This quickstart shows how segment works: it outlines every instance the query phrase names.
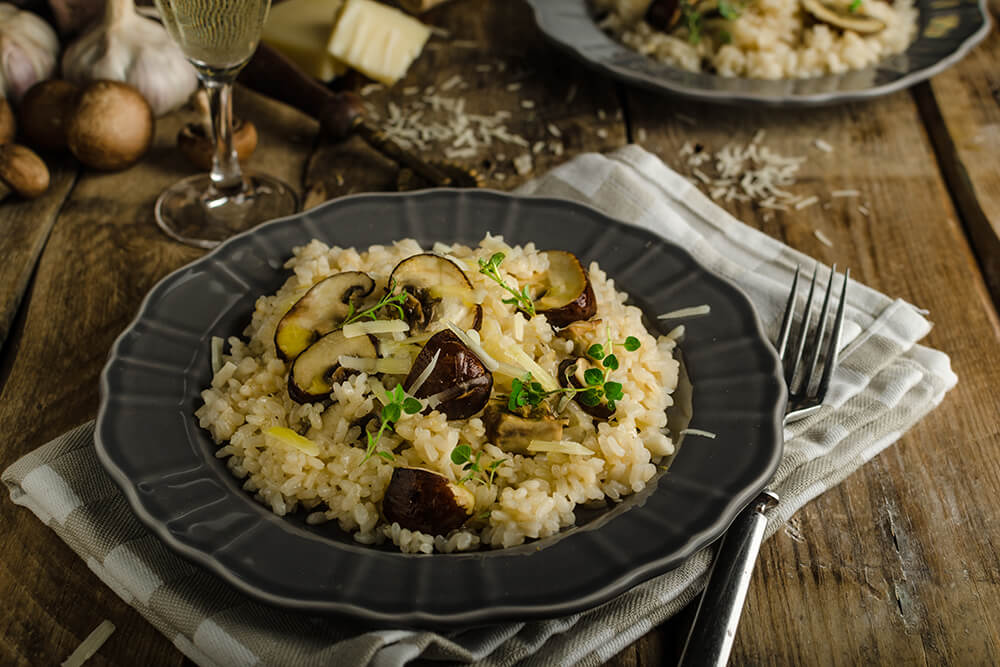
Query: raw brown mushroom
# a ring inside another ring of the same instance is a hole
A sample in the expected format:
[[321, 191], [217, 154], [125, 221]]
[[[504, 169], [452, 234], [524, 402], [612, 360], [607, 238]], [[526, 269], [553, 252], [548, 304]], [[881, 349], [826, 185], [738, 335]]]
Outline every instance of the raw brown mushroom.
[[123, 169], [138, 161], [146, 152], [152, 143], [154, 127], [154, 117], [150, 105], [134, 87], [118, 81], [99, 80], [90, 84], [82, 90], [79, 100], [67, 127], [67, 142], [70, 150], [83, 164], [97, 169], [111, 171]]
[[491, 401], [484, 412], [483, 421], [488, 441], [509, 453], [524, 454], [528, 453], [528, 447], [533, 440], [550, 441], [561, 441], [565, 421], [543, 413], [526, 416], [516, 415], [507, 410], [505, 404], [499, 401]]
[[13, 192], [25, 198], [36, 198], [46, 191], [49, 185], [49, 172], [44, 162], [30, 148], [17, 144], [8, 143], [0, 146], [0, 199], [5, 198], [9, 193]]
[[354, 372], [341, 366], [340, 357], [345, 356], [377, 359], [377, 351], [373, 337], [365, 335], [348, 338], [339, 329], [322, 337], [296, 357], [289, 373], [288, 382], [289, 396], [298, 403], [309, 403], [319, 401], [329, 396], [333, 384], [343, 381], [349, 375]]
[[[211, 170], [216, 147], [212, 132], [211, 119], [206, 95], [200, 91], [195, 97], [195, 104], [202, 116], [200, 122], [187, 124], [178, 132], [177, 141], [180, 150], [190, 162], [203, 171]], [[258, 142], [258, 133], [253, 123], [239, 118], [233, 118], [233, 146], [241, 163], [249, 159], [255, 150]]]
[[802, 0], [802, 8], [815, 19], [841, 29], [849, 30], [862, 35], [874, 34], [880, 32], [886, 28], [886, 24], [879, 19], [856, 12], [840, 10], [824, 4], [818, 0]]
[[382, 513], [388, 523], [397, 523], [403, 528], [431, 535], [444, 535], [459, 527], [472, 515], [475, 505], [475, 498], [472, 493], [463, 487], [451, 482], [441, 474], [420, 468], [399, 467], [394, 470], [382, 500]]
[[6, 99], [0, 97], [0, 145], [11, 143], [16, 135], [16, 125], [14, 115], [9, 104]]
[[[579, 389], [586, 387], [585, 373], [589, 368], [598, 368], [584, 356], [573, 359], [567, 359], [560, 363], [557, 374], [560, 385], [565, 388], [574, 387]], [[614, 410], [608, 407], [606, 400], [603, 396], [597, 405], [587, 405], [580, 400], [580, 394], [574, 394], [573, 400], [577, 402], [581, 409], [588, 414], [598, 419], [607, 420], [614, 414]]]
[[[434, 398], [436, 403], [427, 407], [425, 413], [435, 409], [446, 415], [448, 419], [466, 419], [483, 409], [489, 399], [493, 384], [493, 377], [477, 356], [451, 330], [446, 329], [431, 337], [420, 352], [403, 384], [409, 393], [418, 398]], [[414, 390], [417, 380], [433, 361], [434, 366], [420, 385]]]
[[22, 135], [27, 143], [36, 148], [45, 151], [64, 150], [67, 146], [67, 129], [70, 117], [75, 109], [80, 90], [76, 85], [60, 79], [50, 79], [39, 83], [29, 89], [21, 100], [18, 117]]
[[551, 250], [543, 252], [549, 259], [549, 269], [546, 275], [541, 296], [534, 301], [535, 311], [544, 315], [553, 327], [563, 327], [575, 321], [590, 319], [597, 311], [597, 302], [587, 272], [574, 254], [565, 251]]
[[284, 360], [292, 360], [321, 336], [332, 331], [348, 318], [353, 308], [356, 312], [361, 301], [373, 291], [375, 283], [366, 273], [356, 271], [338, 273], [315, 284], [294, 304], [278, 323], [275, 332], [275, 346], [277, 355]]
[[409, 295], [403, 306], [412, 333], [418, 333], [440, 327], [440, 323], [448, 320], [464, 330], [479, 328], [482, 317], [482, 307], [472, 302], [474, 291], [471, 283], [461, 268], [447, 258], [430, 253], [425, 253], [412, 256], [398, 263], [390, 276], [390, 281], [396, 292], [405, 292]]

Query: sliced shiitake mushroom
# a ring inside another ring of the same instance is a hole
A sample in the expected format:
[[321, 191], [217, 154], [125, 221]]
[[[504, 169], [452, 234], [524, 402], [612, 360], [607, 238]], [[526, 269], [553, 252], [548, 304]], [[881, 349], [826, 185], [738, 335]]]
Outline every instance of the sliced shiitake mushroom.
[[[589, 369], [598, 367], [585, 357], [574, 358], [567, 359], [560, 363], [557, 373], [559, 384], [565, 388], [573, 387], [578, 388], [583, 388], [587, 386], [584, 373]], [[574, 395], [573, 400], [577, 402], [584, 412], [598, 419], [607, 420], [615, 413], [607, 404], [606, 399], [602, 397], [599, 403], [595, 405], [588, 405], [582, 402], [579, 393]]]
[[316, 402], [328, 396], [334, 384], [342, 381], [354, 371], [344, 368], [340, 363], [340, 357], [345, 356], [368, 358], [377, 358], [376, 340], [369, 336], [345, 337], [342, 331], [338, 330], [321, 337], [296, 357], [289, 373], [288, 382], [289, 396], [298, 403]]
[[545, 315], [550, 324], [555, 327], [563, 327], [575, 321], [590, 319], [597, 311], [597, 302], [587, 272], [574, 254], [558, 250], [544, 251], [549, 260], [549, 269], [545, 277], [542, 294], [534, 303], [536, 312]]
[[852, 12], [832, 7], [823, 3], [819, 0], [802, 0], [802, 8], [818, 21], [825, 23], [844, 30], [850, 30], [862, 35], [873, 34], [880, 32], [886, 28], [886, 24], [879, 19], [857, 12]]
[[526, 417], [511, 413], [501, 401], [491, 401], [484, 411], [483, 420], [488, 441], [507, 452], [526, 455], [528, 446], [533, 440], [552, 441], [561, 441], [565, 421], [543, 413], [533, 413]]
[[469, 490], [452, 482], [441, 474], [420, 468], [399, 467], [394, 470], [382, 500], [382, 513], [388, 523], [397, 523], [403, 528], [433, 535], [443, 535], [461, 526], [474, 511], [475, 498]]
[[356, 271], [335, 274], [313, 285], [280, 320], [275, 330], [275, 347], [278, 356], [285, 360], [292, 360], [321, 336], [335, 329], [350, 315], [352, 306], [356, 309], [362, 299], [373, 291], [375, 283], [366, 273]]
[[477, 356], [451, 330], [446, 329], [432, 336], [418, 355], [402, 386], [409, 392], [424, 371], [437, 355], [437, 361], [422, 384], [412, 394], [418, 398], [434, 398], [436, 404], [427, 407], [426, 412], [436, 409], [451, 419], [465, 419], [479, 412], [487, 404], [493, 385], [493, 377]]
[[465, 273], [455, 263], [444, 257], [430, 253], [425, 253], [412, 256], [403, 260], [394, 268], [389, 281], [397, 292], [406, 292], [408, 297], [402, 306], [413, 334], [441, 328], [446, 320], [464, 329], [479, 329], [482, 317], [482, 307], [473, 302], [474, 292], [472, 285]]

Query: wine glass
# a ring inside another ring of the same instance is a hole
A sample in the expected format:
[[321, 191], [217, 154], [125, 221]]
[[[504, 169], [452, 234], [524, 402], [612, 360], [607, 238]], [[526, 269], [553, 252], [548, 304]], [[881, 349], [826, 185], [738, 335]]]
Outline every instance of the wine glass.
[[210, 249], [226, 238], [266, 220], [294, 213], [298, 205], [297, 195], [287, 184], [270, 176], [241, 170], [233, 143], [232, 85], [237, 75], [257, 48], [262, 28], [270, 6], [270, 0], [154, 0], [166, 29], [193, 65], [208, 95], [215, 148], [211, 172], [185, 178], [164, 191], [157, 200], [155, 208], [156, 223], [165, 233], [182, 243]]

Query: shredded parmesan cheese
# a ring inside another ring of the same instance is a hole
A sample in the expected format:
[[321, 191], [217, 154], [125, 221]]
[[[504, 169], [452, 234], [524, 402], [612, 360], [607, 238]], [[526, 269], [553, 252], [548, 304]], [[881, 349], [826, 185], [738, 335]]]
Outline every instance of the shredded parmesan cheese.
[[705, 437], [711, 439], [716, 439], [716, 434], [711, 432], [699, 429], [691, 428], [687, 428], [680, 431], [680, 435], [691, 435]]
[[222, 365], [222, 358], [224, 350], [224, 341], [221, 337], [213, 336], [211, 339], [211, 364], [213, 376], [218, 372]]
[[505, 349], [505, 353], [509, 360], [523, 367], [526, 371], [531, 373], [533, 378], [542, 385], [545, 390], [552, 391], [560, 389], [560, 386], [555, 378], [543, 368], [529, 355], [519, 346], [513, 345]]
[[369, 334], [379, 334], [399, 332], [405, 332], [409, 330], [409, 324], [402, 320], [373, 320], [369, 321], [357, 322], [345, 325], [342, 330], [345, 338], [351, 338]]
[[115, 625], [109, 620], [104, 620], [89, 634], [67, 658], [66, 660], [61, 663], [62, 667], [80, 667], [96, 653], [103, 645], [115, 630]]
[[435, 352], [431, 360], [421, 373], [417, 377], [409, 389], [411, 395], [416, 393], [421, 388], [436, 366], [439, 359], [441, 350], [439, 349], [435, 351]]
[[690, 317], [701, 316], [709, 314], [711, 310], [710, 305], [706, 304], [683, 308], [666, 313], [658, 315], [656, 319], [663, 320], [685, 318]]
[[560, 454], [589, 456], [593, 455], [593, 451], [580, 443], [566, 440], [562, 441], [554, 441], [532, 440], [526, 449], [531, 453], [540, 452], [562, 453]]
[[445, 322], [446, 326], [475, 354], [490, 372], [496, 371], [499, 366], [499, 362], [486, 352], [486, 351], [479, 343], [472, 339], [468, 333], [453, 323], [451, 322]]
[[264, 430], [265, 440], [268, 444], [276, 444], [280, 446], [291, 447], [299, 450], [311, 456], [319, 456], [320, 452], [318, 445], [311, 440], [286, 427], [272, 427]]
[[378, 378], [374, 377], [369, 377], [368, 380], [369, 386], [375, 396], [384, 406], [390, 404], [390, 399], [386, 391], [384, 386]]

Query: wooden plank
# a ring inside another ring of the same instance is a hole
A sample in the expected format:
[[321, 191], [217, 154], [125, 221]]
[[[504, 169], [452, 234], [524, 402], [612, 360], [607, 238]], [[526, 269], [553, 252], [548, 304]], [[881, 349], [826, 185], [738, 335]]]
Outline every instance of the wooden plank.
[[25, 201], [13, 196], [0, 205], [0, 255], [5, 261], [0, 264], [0, 350], [2, 350], [40, 255], [61, 208], [72, 187], [77, 171], [74, 161], [67, 157], [46, 155], [45, 159], [50, 171], [50, 187], [44, 195], [34, 200]]
[[[983, 43], [972, 51], [962, 62], [917, 89], [917, 97], [930, 135], [935, 145], [943, 172], [992, 294], [995, 306], [1000, 307], [1000, 171], [996, 167], [996, 157], [1000, 152], [1000, 72], [996, 66], [1000, 55], [1000, 34], [994, 29]], [[995, 24], [1000, 18], [1000, 0], [992, 0], [990, 7]]]
[[[893, 447], [837, 487], [808, 505], [762, 551], [733, 653], [732, 664], [995, 664], [1000, 658], [1000, 625], [991, 610], [1000, 606], [1000, 589], [995, 548], [996, 518], [988, 510], [1000, 489], [994, 453], [1000, 441], [996, 423], [1000, 400], [989, 387], [1000, 369], [997, 317], [970, 248], [960, 226], [912, 97], [906, 91], [870, 103], [807, 111], [714, 107], [630, 92], [631, 124], [646, 146], [679, 171], [698, 180], [682, 150], [687, 141], [715, 154], [728, 143], [746, 146], [760, 129], [766, 131], [760, 143], [783, 156], [805, 156], [794, 183], [783, 189], [818, 202], [800, 210], [772, 211], [751, 203], [722, 200], [721, 205], [742, 220], [823, 261], [851, 267], [853, 276], [878, 289], [928, 309], [938, 325], [925, 342], [950, 354], [960, 382], [944, 403]], [[675, 619], [656, 631], [673, 643], [686, 632], [688, 625]], [[855, 190], [859, 197], [832, 197], [833, 190]], [[832, 243], [829, 247], [816, 235], [817, 230]]]
[[[159, 120], [154, 148], [143, 161], [124, 172], [109, 175], [84, 171], [61, 213], [40, 259], [30, 299], [26, 301], [23, 328], [16, 330], [3, 362], [9, 373], [0, 391], [0, 419], [5, 435], [0, 441], [0, 467], [5, 467], [26, 452], [95, 415], [98, 398], [97, 379], [112, 342], [133, 317], [145, 293], [167, 273], [203, 253], [171, 241], [154, 225], [152, 210], [157, 194], [176, 180], [196, 171], [176, 151], [174, 138], [181, 124], [192, 119], [191, 112], [180, 112]], [[0, 555], [0, 597], [9, 602], [0, 609], [0, 664], [59, 664], [104, 616], [119, 627], [93, 664], [181, 665], [183, 656], [145, 620], [104, 586], [77, 556], [27, 511], [8, 502], [0, 503], [0, 519], [7, 528], [5, 546]], [[316, 123], [283, 106], [246, 91], [237, 91], [236, 112], [257, 123], [261, 144], [250, 164], [282, 178], [298, 188], [315, 138]]]
[[[389, 118], [419, 115], [418, 121], [405, 124], [416, 133], [432, 126], [451, 127], [465, 118], [475, 130], [473, 139], [453, 135], [444, 140], [428, 140], [412, 149], [426, 159], [449, 159], [484, 176], [486, 187], [508, 190], [581, 152], [607, 150], [625, 143], [625, 129], [613, 82], [590, 75], [583, 67], [553, 52], [535, 27], [530, 10], [522, 3], [483, 0], [446, 5], [423, 15], [423, 20], [440, 28], [448, 37], [433, 37], [406, 77], [389, 90], [359, 81], [354, 86], [365, 95], [370, 121], [383, 129], [392, 124]], [[396, 190], [398, 168], [355, 137], [342, 144], [321, 147], [312, 158], [306, 181], [315, 201], [356, 192]], [[492, 116], [500, 111], [510, 115], [497, 121], [517, 143], [505, 141], [494, 131], [488, 144], [482, 139], [475, 115]], [[435, 99], [443, 108], [462, 103], [463, 113], [432, 110]], [[468, 150], [468, 155], [448, 158], [448, 151]], [[524, 162], [519, 174], [514, 161]]]

